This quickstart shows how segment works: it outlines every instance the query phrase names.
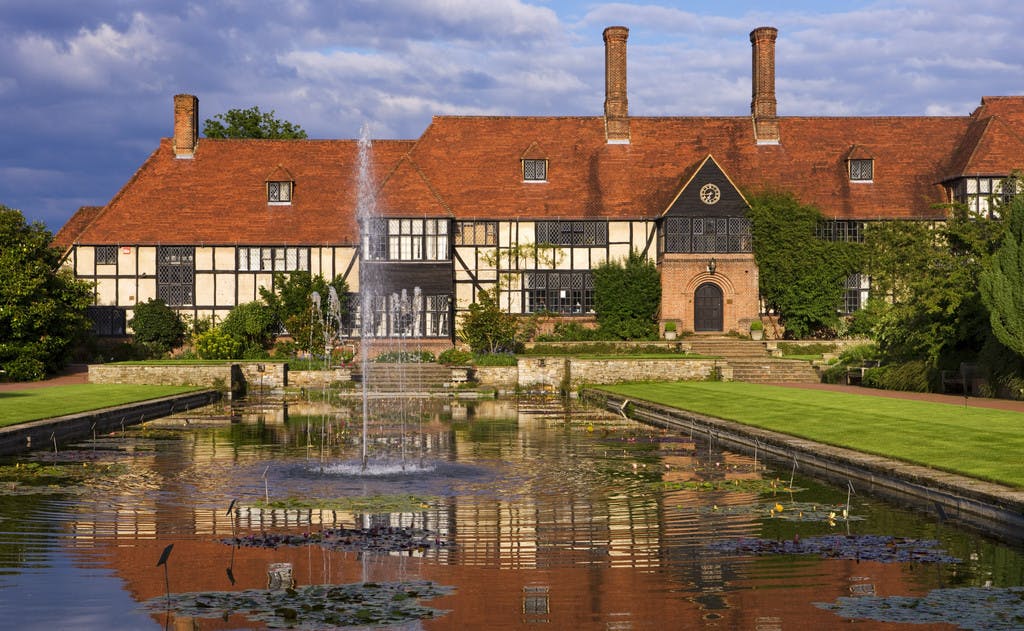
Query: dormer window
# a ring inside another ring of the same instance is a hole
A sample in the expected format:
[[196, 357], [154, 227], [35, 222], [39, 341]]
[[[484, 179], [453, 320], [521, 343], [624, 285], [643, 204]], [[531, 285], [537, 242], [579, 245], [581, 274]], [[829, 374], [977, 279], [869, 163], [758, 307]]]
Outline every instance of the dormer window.
[[849, 176], [851, 181], [860, 182], [869, 182], [873, 181], [873, 159], [849, 159]]
[[290, 181], [269, 181], [267, 184], [267, 198], [268, 204], [272, 204], [287, 205], [291, 203], [292, 197], [292, 187], [293, 183]]
[[522, 159], [523, 175], [523, 180], [530, 182], [542, 182], [547, 181], [547, 159]]

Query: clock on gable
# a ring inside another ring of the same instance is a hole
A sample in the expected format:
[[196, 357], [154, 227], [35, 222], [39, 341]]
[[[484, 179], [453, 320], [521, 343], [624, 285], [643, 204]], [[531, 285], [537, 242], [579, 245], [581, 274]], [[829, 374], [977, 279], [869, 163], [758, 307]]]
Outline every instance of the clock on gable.
[[716, 185], [712, 183], [704, 184], [699, 191], [699, 197], [702, 202], [709, 205], [713, 205], [719, 201], [721, 197], [721, 191]]

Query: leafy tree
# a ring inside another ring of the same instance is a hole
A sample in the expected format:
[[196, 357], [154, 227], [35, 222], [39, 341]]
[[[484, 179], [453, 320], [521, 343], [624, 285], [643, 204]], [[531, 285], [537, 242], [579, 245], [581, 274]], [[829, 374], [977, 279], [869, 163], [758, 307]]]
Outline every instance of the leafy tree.
[[[337, 276], [329, 283], [320, 275], [314, 276], [307, 272], [293, 272], [289, 274], [274, 274], [274, 292], [264, 288], [260, 289], [261, 297], [282, 325], [291, 335], [298, 348], [313, 355], [323, 355], [329, 339], [336, 341], [343, 334], [344, 324], [349, 320], [348, 285], [341, 276]], [[329, 297], [332, 287], [339, 299], [338, 313], [332, 314]], [[312, 297], [314, 291], [320, 296], [319, 308], [313, 303]]]
[[816, 208], [800, 204], [790, 193], [766, 192], [751, 198], [750, 217], [752, 221], [754, 256], [759, 269], [760, 293], [766, 307], [777, 312], [788, 337], [800, 338], [821, 330], [834, 329], [838, 323], [837, 307], [842, 303], [846, 278], [857, 270], [860, 254], [856, 244], [826, 241], [817, 237], [815, 231], [823, 216]]
[[632, 250], [624, 263], [619, 261], [606, 261], [593, 269], [594, 293], [594, 305], [596, 316], [602, 332], [612, 337], [622, 339], [643, 339], [657, 337], [656, 319], [661, 297], [660, 275], [655, 264], [638, 252]]
[[246, 109], [232, 109], [224, 113], [215, 115], [213, 119], [207, 119], [204, 123], [203, 134], [208, 138], [239, 138], [262, 139], [307, 139], [307, 133], [299, 126], [287, 121], [276, 119], [274, 109], [266, 113], [260, 111], [258, 106]]
[[128, 321], [128, 325], [132, 328], [135, 341], [145, 345], [151, 350], [151, 354], [156, 356], [163, 355], [182, 343], [186, 329], [185, 325], [179, 314], [160, 299], [151, 299], [135, 306], [132, 319]]
[[1019, 355], [1024, 356], [1024, 197], [1019, 196], [1003, 210], [1005, 229], [1001, 243], [980, 276], [980, 287], [983, 303], [988, 309], [992, 331], [999, 342]]
[[0, 365], [8, 379], [18, 381], [37, 380], [64, 367], [76, 343], [82, 340], [92, 326], [84, 311], [92, 302], [92, 284], [76, 280], [70, 271], [60, 268], [61, 252], [51, 247], [52, 235], [40, 222], [27, 223], [20, 211], [0, 204]]
[[277, 317], [275, 311], [261, 301], [252, 301], [237, 305], [230, 311], [218, 328], [219, 334], [226, 335], [239, 341], [241, 348], [241, 357], [253, 359], [267, 356], [266, 348], [272, 343], [277, 327]]
[[998, 222], [970, 217], [964, 207], [952, 207], [947, 222], [939, 224], [905, 221], [884, 222], [873, 225], [866, 232], [867, 270], [871, 275], [874, 289], [890, 303], [880, 308], [874, 331], [884, 362], [924, 361], [931, 370], [946, 366], [955, 367], [965, 359], [973, 359], [986, 340], [989, 329], [985, 310], [978, 287], [985, 262], [995, 249], [1001, 228]]
[[500, 307], [494, 294], [483, 289], [477, 296], [477, 301], [470, 305], [467, 313], [463, 314], [459, 334], [460, 338], [467, 344], [473, 353], [488, 353], [515, 352], [521, 349], [522, 345], [516, 316], [504, 312]]
[[203, 359], [235, 359], [242, 355], [243, 346], [241, 341], [237, 338], [224, 332], [220, 327], [215, 327], [197, 334], [195, 341], [195, 345], [198, 356]]

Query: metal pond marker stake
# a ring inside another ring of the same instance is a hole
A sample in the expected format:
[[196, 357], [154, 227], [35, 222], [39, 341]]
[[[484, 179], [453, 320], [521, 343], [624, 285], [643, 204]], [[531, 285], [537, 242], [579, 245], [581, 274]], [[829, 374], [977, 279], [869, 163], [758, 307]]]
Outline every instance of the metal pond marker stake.
[[169, 576], [167, 563], [174, 544], [169, 544], [164, 549], [157, 564], [157, 568], [163, 564], [165, 573], [165, 586], [168, 608], [170, 608]]
[[269, 506], [269, 488], [267, 476], [267, 473], [269, 469], [269, 464], [265, 469], [262, 476], [264, 480], [265, 484], [265, 501]]
[[54, 432], [51, 433], [51, 437], [54, 447], [54, 454], [58, 453], [58, 449], [57, 440]]
[[793, 455], [793, 466], [791, 472], [791, 477], [789, 485], [789, 489], [792, 490], [794, 484], [795, 472], [798, 466], [797, 458], [795, 452]]
[[234, 509], [237, 499], [232, 499], [226, 512], [226, 516], [231, 518], [232, 533], [234, 544], [231, 548], [231, 555], [229, 565], [226, 569], [226, 574], [232, 586], [235, 585], [236, 581], [233, 572], [233, 567], [235, 556], [235, 550], [238, 545], [237, 536], [236, 521], [233, 508]]

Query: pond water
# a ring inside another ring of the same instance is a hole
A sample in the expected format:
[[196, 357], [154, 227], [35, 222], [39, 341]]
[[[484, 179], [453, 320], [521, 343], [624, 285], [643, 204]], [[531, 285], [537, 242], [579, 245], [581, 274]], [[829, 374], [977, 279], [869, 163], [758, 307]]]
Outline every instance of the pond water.
[[[488, 628], [657, 629], [671, 628], [822, 629], [852, 624], [861, 629], [1023, 628], [1024, 624], [1024, 557], [1023, 551], [858, 493], [807, 479], [791, 467], [774, 468], [686, 435], [648, 428], [611, 414], [555, 399], [525, 398], [457, 402], [422, 399], [388, 400], [375, 410], [370, 426], [371, 455], [365, 471], [360, 461], [360, 405], [265, 398], [197, 410], [73, 446], [4, 463], [0, 515], [0, 627], [24, 629], [239, 629], [271, 625], [323, 629], [350, 623], [370, 628], [390, 620], [400, 629]], [[341, 601], [356, 604], [352, 619], [331, 609]], [[358, 593], [342, 595], [337, 586], [351, 584]]]

